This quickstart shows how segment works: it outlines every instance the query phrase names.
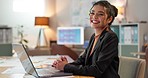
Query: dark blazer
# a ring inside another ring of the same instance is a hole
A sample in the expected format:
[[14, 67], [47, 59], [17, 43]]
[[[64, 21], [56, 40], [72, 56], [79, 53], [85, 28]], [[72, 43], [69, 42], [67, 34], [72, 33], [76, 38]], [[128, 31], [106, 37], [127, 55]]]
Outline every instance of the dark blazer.
[[65, 65], [64, 70], [65, 72], [69, 72], [75, 74], [73, 75], [78, 75], [93, 76], [97, 78], [120, 78], [118, 74], [119, 61], [118, 54], [118, 39], [115, 33], [111, 31], [108, 31], [104, 30], [100, 36], [94, 48], [93, 52], [94, 53], [90, 55], [91, 50], [93, 45], [94, 39], [95, 34], [92, 35], [90, 39], [89, 44], [84, 53], [84, 54], [79, 57], [75, 62], [71, 63]]

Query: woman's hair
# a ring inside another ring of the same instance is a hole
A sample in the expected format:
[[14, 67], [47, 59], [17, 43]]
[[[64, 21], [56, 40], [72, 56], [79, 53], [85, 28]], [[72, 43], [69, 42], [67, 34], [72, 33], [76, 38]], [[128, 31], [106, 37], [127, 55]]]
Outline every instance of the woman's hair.
[[91, 9], [96, 5], [100, 5], [106, 8], [106, 12], [108, 16], [109, 19], [112, 15], [112, 21], [108, 24], [111, 25], [118, 13], [118, 9], [113, 5], [112, 5], [107, 1], [99, 1], [94, 3], [93, 4], [93, 5]]

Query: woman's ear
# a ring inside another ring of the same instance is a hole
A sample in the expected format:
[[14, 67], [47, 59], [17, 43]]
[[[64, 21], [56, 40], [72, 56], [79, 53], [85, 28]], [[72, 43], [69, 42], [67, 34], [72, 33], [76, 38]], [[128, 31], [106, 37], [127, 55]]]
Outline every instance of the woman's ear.
[[112, 19], [113, 21], [113, 17], [112, 16], [107, 19], [108, 24], [111, 23]]

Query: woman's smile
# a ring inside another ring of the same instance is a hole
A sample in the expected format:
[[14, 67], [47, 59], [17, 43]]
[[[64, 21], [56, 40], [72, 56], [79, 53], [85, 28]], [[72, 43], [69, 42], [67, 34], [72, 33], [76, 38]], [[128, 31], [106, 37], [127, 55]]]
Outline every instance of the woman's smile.
[[99, 24], [101, 22], [98, 20], [91, 20], [91, 23], [95, 24]]

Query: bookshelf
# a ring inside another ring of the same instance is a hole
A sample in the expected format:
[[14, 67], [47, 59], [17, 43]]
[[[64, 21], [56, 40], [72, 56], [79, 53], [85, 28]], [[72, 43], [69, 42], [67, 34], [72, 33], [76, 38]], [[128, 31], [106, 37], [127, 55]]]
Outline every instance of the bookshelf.
[[0, 44], [7, 43], [12, 43], [12, 28], [7, 26], [0, 26]]
[[134, 56], [130, 53], [133, 52], [131, 53], [136, 52], [140, 52], [142, 51], [142, 47], [146, 41], [144, 39], [144, 35], [147, 34], [148, 34], [148, 29], [147, 31], [148, 27], [148, 24], [146, 23], [122, 23], [124, 24], [112, 25], [111, 28], [117, 35], [119, 39], [119, 55], [122, 56], [127, 56], [132, 57]]

